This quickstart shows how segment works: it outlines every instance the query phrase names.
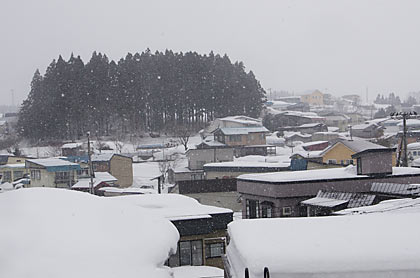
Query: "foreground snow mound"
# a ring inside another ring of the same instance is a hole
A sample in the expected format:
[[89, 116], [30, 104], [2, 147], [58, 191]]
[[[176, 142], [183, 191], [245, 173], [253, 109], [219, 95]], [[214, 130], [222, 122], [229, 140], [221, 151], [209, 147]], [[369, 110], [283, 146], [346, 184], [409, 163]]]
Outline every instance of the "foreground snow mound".
[[163, 265], [169, 254], [175, 251], [179, 235], [176, 229], [169, 221], [150, 212], [150, 210], [122, 203], [80, 192], [58, 189], [32, 188], [7, 192], [0, 195], [0, 277], [72, 277], [126, 277], [171, 277], [171, 271]]
[[224, 271], [221, 269], [216, 267], [204, 266], [180, 266], [182, 267], [178, 267], [172, 268], [173, 273], [175, 278], [220, 278], [224, 276]]
[[237, 277], [243, 277], [245, 268], [249, 269], [250, 277], [263, 277], [263, 271], [266, 266], [269, 270], [272, 277], [324, 277], [333, 278], [352, 277], [368, 278], [377, 277], [400, 277], [409, 278], [420, 277], [420, 242], [418, 238], [420, 212], [419, 213], [385, 214], [304, 218], [274, 219], [240, 220], [230, 223], [228, 227], [230, 242], [227, 248], [227, 254], [233, 274]]

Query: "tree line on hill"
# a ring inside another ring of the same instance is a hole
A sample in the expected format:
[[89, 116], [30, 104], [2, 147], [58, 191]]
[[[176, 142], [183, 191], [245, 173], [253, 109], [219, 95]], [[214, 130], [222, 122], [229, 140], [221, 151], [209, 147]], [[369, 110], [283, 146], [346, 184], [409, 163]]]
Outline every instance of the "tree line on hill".
[[77, 139], [89, 131], [97, 136], [149, 132], [169, 132], [180, 128], [198, 129], [214, 118], [240, 114], [255, 117], [259, 116], [265, 97], [265, 92], [252, 72], [246, 72], [242, 62], [232, 63], [227, 55], [222, 56], [213, 54], [201, 55], [195, 52], [175, 53], [169, 50], [152, 53], [148, 50], [141, 53], [128, 54], [117, 62], [111, 61], [103, 54], [94, 52], [89, 62], [85, 64], [79, 56], [72, 55], [67, 62], [60, 56], [57, 60], [53, 60], [43, 76], [37, 69], [32, 79], [30, 93], [20, 108], [17, 128], [21, 135], [32, 140], [55, 139]]

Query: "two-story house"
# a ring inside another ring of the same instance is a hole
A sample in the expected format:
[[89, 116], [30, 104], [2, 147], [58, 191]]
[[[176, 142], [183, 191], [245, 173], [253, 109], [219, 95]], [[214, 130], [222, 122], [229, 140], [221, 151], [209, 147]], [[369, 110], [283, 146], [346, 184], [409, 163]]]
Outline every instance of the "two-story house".
[[48, 158], [44, 159], [26, 159], [25, 166], [30, 173], [31, 179], [31, 184], [27, 187], [46, 187], [65, 188], [69, 188], [77, 182], [77, 171], [81, 169], [79, 164], [70, 162], [62, 159], [56, 158]]
[[274, 151], [275, 154], [275, 147], [266, 144], [266, 134], [270, 132], [265, 127], [261, 126], [261, 127], [232, 128], [219, 128], [214, 131], [214, 137], [215, 141], [222, 143], [230, 147], [235, 148], [235, 156], [239, 157], [249, 155], [265, 155], [270, 154]]

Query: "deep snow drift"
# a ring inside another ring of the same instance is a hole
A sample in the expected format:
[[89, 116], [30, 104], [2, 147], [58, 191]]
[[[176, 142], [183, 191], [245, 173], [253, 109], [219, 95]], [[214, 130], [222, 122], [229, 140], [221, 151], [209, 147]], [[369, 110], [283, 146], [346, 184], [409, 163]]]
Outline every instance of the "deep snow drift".
[[171, 277], [171, 270], [163, 265], [170, 252], [175, 252], [179, 235], [175, 227], [167, 220], [147, 209], [123, 202], [117, 202], [109, 198], [99, 197], [84, 193], [60, 189], [32, 188], [6, 192], [0, 195], [0, 277], [58, 277], [62, 278], [87, 277], [137, 277], [146, 277], [167, 278]]

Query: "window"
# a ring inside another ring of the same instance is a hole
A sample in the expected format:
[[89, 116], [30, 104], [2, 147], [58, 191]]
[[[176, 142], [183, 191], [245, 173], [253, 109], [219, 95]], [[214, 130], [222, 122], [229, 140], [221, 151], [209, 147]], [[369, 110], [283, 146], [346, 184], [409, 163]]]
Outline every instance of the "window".
[[261, 202], [261, 217], [264, 218], [270, 218], [272, 217], [273, 205], [275, 205], [271, 202], [263, 201], [265, 202]]
[[24, 173], [23, 171], [13, 171], [13, 179], [16, 180], [22, 178]]
[[362, 174], [362, 161], [360, 157], [358, 157], [357, 160], [357, 174], [360, 175]]
[[328, 159], [328, 164], [337, 164], [337, 160], [335, 159]]
[[224, 254], [225, 250], [225, 246], [224, 242], [216, 242], [218, 243], [214, 243], [206, 244], [205, 248], [206, 258], [213, 258], [220, 257]]
[[55, 177], [55, 182], [58, 183], [66, 183], [70, 181], [70, 172], [56, 172]]
[[291, 215], [292, 213], [292, 211], [291, 207], [283, 207], [283, 215], [288, 216], [286, 215]]
[[41, 178], [41, 174], [40, 170], [31, 170], [31, 179], [34, 180], [40, 180]]
[[6, 171], [4, 172], [3, 173], [3, 182], [10, 182], [12, 181], [11, 172], [12, 171]]
[[179, 242], [179, 258], [180, 266], [187, 265], [195, 265], [193, 266], [203, 265], [202, 242], [201, 240], [195, 240], [193, 241], [183, 241]]
[[417, 156], [417, 151], [413, 151], [413, 156]]
[[251, 200], [247, 199], [246, 202], [246, 218], [252, 219], [255, 218], [259, 218], [259, 202], [256, 200]]

